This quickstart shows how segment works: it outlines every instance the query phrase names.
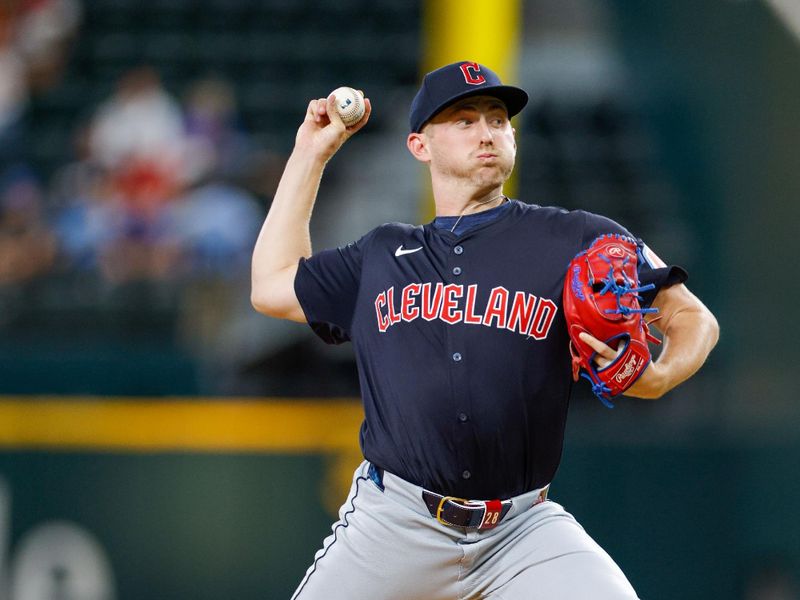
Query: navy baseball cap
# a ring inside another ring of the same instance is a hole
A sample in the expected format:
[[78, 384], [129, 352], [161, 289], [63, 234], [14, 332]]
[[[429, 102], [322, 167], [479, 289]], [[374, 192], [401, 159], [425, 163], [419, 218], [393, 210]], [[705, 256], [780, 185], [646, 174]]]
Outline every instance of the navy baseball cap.
[[503, 101], [507, 108], [509, 117], [516, 115], [524, 108], [528, 101], [528, 94], [523, 90], [513, 86], [503, 85], [498, 75], [486, 67], [474, 62], [463, 61], [444, 66], [425, 75], [421, 86], [412, 103], [409, 117], [411, 132], [418, 133], [429, 120], [452, 103], [465, 97], [476, 95], [493, 96]]

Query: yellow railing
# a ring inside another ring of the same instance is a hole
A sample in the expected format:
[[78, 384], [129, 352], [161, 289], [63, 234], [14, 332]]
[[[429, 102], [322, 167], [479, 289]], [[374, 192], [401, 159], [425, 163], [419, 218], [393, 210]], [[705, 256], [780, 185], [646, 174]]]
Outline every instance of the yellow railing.
[[321, 400], [301, 399], [231, 399], [40, 397], [0, 397], [0, 447], [34, 449], [91, 449], [139, 452], [180, 451], [253, 451], [297, 453], [347, 450], [357, 447], [358, 431], [363, 415], [360, 402], [350, 399]]

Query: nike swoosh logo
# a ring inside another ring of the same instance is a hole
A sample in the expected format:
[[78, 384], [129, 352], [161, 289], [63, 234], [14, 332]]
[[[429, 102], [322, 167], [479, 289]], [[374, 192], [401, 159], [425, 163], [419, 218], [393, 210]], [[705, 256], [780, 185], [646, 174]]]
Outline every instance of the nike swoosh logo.
[[403, 249], [403, 245], [400, 245], [395, 252], [395, 256], [398, 257], [416, 252], [422, 249], [422, 247], [420, 247], [412, 249]]

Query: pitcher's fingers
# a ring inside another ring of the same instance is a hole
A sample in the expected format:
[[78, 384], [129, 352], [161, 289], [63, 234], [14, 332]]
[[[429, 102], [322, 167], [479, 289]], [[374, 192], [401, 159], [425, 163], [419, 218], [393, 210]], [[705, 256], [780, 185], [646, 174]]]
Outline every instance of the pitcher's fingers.
[[307, 116], [314, 120], [316, 122], [321, 122], [323, 118], [326, 114], [326, 106], [325, 108], [326, 100], [323, 98], [318, 98], [320, 99], [311, 100], [308, 107]]
[[338, 111], [337, 110], [335, 105], [336, 101], [336, 97], [334, 94], [330, 94], [326, 101], [326, 110], [331, 123], [343, 129], [345, 128], [345, 126]]
[[596, 338], [585, 332], [580, 332], [579, 337], [582, 341], [590, 346], [602, 357], [610, 361], [617, 357], [617, 351]]
[[305, 120], [316, 120], [316, 108], [317, 100], [311, 100], [308, 105], [305, 117]]
[[371, 104], [370, 99], [366, 98], [364, 99], [365, 105], [365, 111], [364, 115], [355, 125], [348, 127], [348, 131], [355, 133], [365, 126], [369, 119], [371, 112]]

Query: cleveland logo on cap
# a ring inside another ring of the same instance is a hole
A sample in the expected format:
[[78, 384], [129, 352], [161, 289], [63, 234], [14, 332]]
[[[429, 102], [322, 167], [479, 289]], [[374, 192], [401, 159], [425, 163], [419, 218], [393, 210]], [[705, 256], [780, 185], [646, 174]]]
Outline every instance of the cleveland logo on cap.
[[523, 90], [513, 86], [504, 85], [497, 74], [484, 65], [471, 61], [460, 61], [437, 69], [426, 74], [421, 86], [412, 102], [409, 118], [411, 132], [420, 132], [423, 126], [438, 113], [454, 102], [468, 96], [483, 95], [496, 97], [503, 102], [510, 118], [519, 113], [528, 101], [528, 94]]
[[485, 83], [486, 81], [485, 77], [480, 74], [481, 68], [479, 64], [474, 62], [465, 62], [460, 65], [460, 68], [464, 76], [466, 83], [472, 85], [479, 85]]

